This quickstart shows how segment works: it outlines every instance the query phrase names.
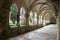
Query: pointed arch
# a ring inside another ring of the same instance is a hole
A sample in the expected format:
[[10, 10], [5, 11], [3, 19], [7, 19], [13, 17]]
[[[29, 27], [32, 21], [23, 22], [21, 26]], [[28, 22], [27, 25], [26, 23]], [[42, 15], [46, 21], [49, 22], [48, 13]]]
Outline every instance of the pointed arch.
[[12, 26], [16, 26], [17, 24], [17, 18], [18, 8], [16, 4], [14, 2], [10, 7], [9, 18], [9, 25]]
[[25, 26], [26, 24], [25, 12], [26, 12], [24, 7], [21, 7], [20, 10], [20, 22], [19, 20], [20, 26]]

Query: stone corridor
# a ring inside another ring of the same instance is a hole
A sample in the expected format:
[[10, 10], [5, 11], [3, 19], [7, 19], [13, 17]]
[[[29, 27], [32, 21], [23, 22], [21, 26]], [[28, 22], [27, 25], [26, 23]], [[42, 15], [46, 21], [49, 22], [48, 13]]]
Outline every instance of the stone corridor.
[[52, 24], [48, 25], [44, 27], [38, 29], [27, 33], [22, 35], [17, 36], [9, 39], [7, 40], [57, 40], [57, 28], [56, 24]]

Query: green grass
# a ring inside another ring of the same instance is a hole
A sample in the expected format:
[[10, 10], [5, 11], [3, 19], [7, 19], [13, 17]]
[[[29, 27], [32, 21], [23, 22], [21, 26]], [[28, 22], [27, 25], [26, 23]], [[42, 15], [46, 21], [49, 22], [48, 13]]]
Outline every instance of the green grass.
[[9, 25], [12, 26], [16, 26], [16, 23], [10, 22], [9, 21]]

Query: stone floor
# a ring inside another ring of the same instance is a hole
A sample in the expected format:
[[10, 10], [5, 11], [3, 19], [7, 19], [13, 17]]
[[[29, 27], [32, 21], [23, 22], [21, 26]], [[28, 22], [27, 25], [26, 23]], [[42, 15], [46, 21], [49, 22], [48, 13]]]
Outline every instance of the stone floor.
[[21, 35], [8, 39], [9, 40], [57, 40], [57, 26], [55, 24], [51, 24], [51, 25], [46, 26], [42, 28], [40, 28], [38, 29], [25, 34]]

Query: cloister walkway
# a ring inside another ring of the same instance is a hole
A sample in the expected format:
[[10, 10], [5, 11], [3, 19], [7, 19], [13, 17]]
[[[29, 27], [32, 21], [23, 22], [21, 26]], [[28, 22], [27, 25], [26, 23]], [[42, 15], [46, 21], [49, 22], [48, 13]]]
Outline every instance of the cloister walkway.
[[21, 35], [8, 39], [9, 40], [57, 40], [57, 28], [56, 24], [51, 24], [46, 26], [45, 26], [36, 30], [29, 32], [25, 34]]

